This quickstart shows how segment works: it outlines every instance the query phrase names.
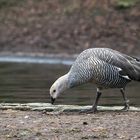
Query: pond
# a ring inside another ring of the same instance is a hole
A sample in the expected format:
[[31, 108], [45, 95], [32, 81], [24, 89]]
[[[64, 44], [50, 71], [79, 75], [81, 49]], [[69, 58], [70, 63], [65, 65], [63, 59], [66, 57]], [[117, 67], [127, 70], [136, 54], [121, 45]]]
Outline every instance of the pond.
[[[72, 62], [71, 60], [53, 59], [44, 58], [44, 57], [40, 58], [34, 57], [28, 58], [24, 57], [20, 58], [12, 57], [11, 58], [7, 57], [0, 57], [0, 102], [3, 103], [7, 102], [10, 103], [17, 103], [40, 102], [50, 102], [49, 89], [50, 87], [57, 78], [68, 72], [69, 69]], [[93, 102], [95, 98], [96, 92], [96, 88], [94, 85], [90, 84], [85, 84], [87, 85], [83, 85], [76, 88], [70, 89], [68, 90], [64, 93], [57, 99], [55, 104], [62, 104], [83, 105], [91, 105]], [[122, 105], [123, 101], [121, 94], [119, 90], [120, 89], [110, 89], [104, 91], [100, 101], [99, 104], [102, 105]], [[127, 86], [126, 91], [128, 99], [129, 98], [131, 106], [132, 105], [139, 106], [140, 104], [140, 83], [138, 82], [133, 82], [128, 85]]]

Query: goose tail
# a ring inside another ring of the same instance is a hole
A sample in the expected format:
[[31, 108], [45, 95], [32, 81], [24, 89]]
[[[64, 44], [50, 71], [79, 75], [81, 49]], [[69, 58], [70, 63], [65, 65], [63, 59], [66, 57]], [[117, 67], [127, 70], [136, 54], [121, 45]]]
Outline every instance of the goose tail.
[[140, 58], [133, 57], [134, 59], [134, 61], [132, 61], [132, 64], [135, 71], [134, 78], [135, 81], [140, 81]]

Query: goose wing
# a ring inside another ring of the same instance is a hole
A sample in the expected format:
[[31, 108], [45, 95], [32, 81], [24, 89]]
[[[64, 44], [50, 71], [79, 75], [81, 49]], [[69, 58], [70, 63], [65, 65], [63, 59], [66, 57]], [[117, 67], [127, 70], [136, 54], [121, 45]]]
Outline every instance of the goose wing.
[[119, 68], [120, 75], [124, 76], [128, 76], [130, 79], [140, 81], [140, 59], [135, 57], [132, 57], [127, 55], [111, 49], [106, 49], [106, 51], [103, 51], [105, 52], [101, 55], [98, 54], [98, 58], [106, 62]]

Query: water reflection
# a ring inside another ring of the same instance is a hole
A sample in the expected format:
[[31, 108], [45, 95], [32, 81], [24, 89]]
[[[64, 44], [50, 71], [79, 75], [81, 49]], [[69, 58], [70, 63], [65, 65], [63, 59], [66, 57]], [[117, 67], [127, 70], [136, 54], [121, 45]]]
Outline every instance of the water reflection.
[[[1, 61], [0, 66], [0, 102], [18, 102], [22, 103], [33, 102], [50, 102], [49, 89], [52, 83], [60, 76], [64, 74], [69, 70], [70, 66], [66, 65], [57, 64], [53, 65], [49, 64], [44, 64], [22, 63], [2, 63]], [[81, 86], [69, 90], [59, 98], [56, 102], [56, 104], [70, 104], [87, 105], [92, 104], [95, 98], [96, 89], [94, 85], [88, 84]], [[104, 91], [104, 93], [101, 99], [99, 104], [106, 105], [121, 105], [123, 102], [121, 95], [121, 94], [118, 89], [114, 89], [116, 90], [108, 90]], [[131, 104], [136, 105], [140, 105], [140, 83], [136, 82], [130, 83], [127, 87], [126, 91]]]

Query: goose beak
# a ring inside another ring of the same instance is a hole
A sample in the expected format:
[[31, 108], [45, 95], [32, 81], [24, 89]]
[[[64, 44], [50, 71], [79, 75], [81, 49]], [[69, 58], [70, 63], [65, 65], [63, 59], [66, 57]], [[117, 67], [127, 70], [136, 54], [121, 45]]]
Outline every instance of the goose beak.
[[51, 104], [54, 104], [55, 100], [55, 98], [51, 97]]

